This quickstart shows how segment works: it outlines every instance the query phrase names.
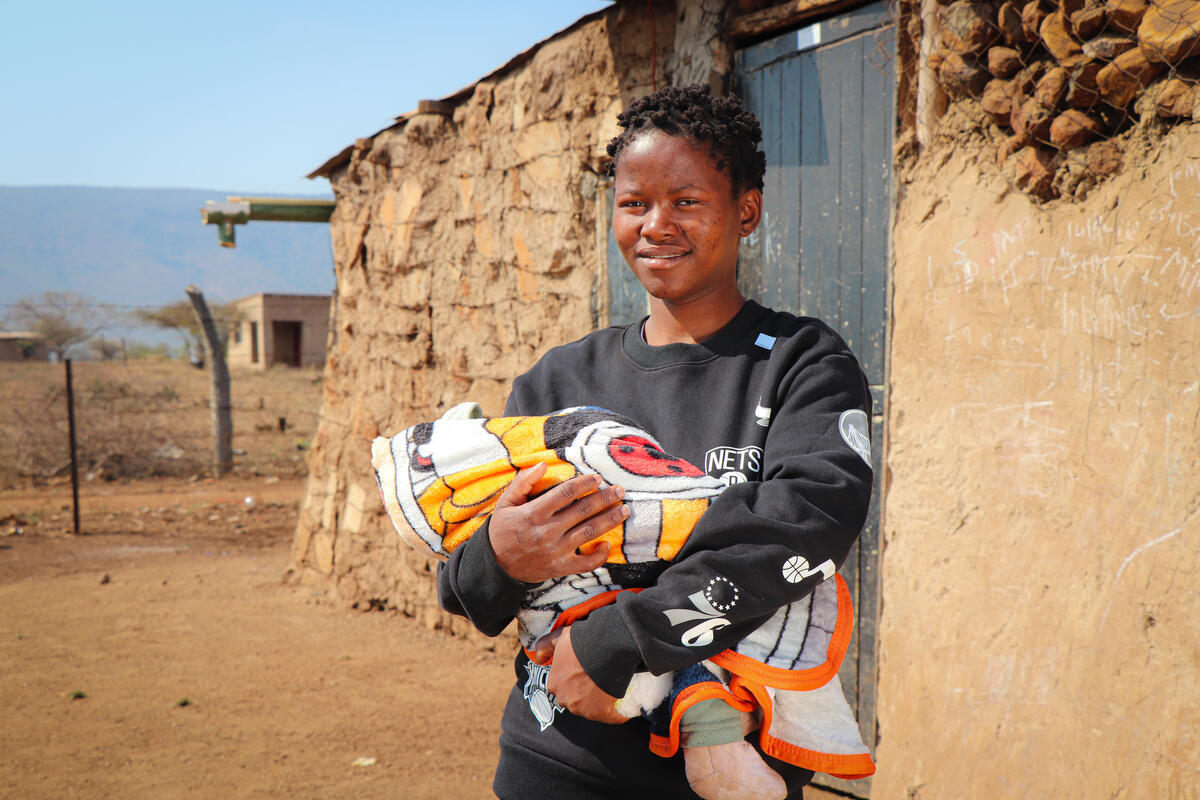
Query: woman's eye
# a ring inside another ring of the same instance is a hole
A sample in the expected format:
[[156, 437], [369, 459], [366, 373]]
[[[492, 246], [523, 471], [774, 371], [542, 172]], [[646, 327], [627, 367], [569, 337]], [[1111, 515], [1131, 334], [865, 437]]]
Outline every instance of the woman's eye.
[[635, 208], [642, 207], [644, 204], [640, 201], [624, 201], [620, 203], [620, 208]]
[[688, 206], [696, 204], [700, 201], [694, 199], [686, 198], [677, 201], [677, 205], [684, 206]]

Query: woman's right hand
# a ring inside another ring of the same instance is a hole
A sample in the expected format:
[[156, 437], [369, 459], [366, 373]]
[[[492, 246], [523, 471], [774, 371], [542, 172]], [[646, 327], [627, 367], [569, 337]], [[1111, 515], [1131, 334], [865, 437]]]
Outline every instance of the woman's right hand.
[[547, 469], [544, 462], [520, 471], [500, 497], [489, 521], [490, 542], [498, 564], [513, 579], [526, 583], [536, 583], [570, 574], [588, 572], [601, 566], [609, 555], [609, 544], [603, 541], [588, 555], [579, 552], [580, 547], [623, 522], [629, 515], [629, 508], [621, 502], [625, 491], [620, 487], [599, 488], [602, 481], [598, 475], [583, 475], [565, 481], [536, 497], [529, 496]]

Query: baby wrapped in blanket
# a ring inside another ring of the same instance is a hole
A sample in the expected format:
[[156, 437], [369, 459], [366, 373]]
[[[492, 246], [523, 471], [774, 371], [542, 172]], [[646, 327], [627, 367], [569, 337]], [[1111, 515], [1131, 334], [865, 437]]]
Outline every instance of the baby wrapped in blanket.
[[[594, 571], [546, 581], [528, 591], [517, 616], [519, 640], [532, 659], [541, 638], [615, 599], [618, 592], [649, 586], [682, 549], [700, 517], [725, 486], [690, 463], [665, 453], [652, 436], [627, 419], [601, 408], [571, 408], [546, 416], [482, 418], [476, 404], [462, 404], [435, 422], [418, 424], [389, 439], [381, 437], [372, 442], [372, 461], [387, 514], [401, 537], [413, 548], [444, 559], [481, 527], [518, 471], [544, 461], [547, 467], [535, 494], [580, 474], [598, 473], [605, 484], [623, 486], [630, 514], [624, 523], [595, 539], [611, 544], [606, 564]], [[759, 726], [759, 744], [765, 753], [805, 768], [851, 779], [873, 774], [875, 768], [840, 688], [837, 672], [849, 642], [852, 620], [849, 592], [840, 575], [819, 584], [812, 594], [783, 608], [735, 646], [690, 669], [662, 676], [637, 673], [616, 709], [627, 718], [640, 714], [650, 721], [652, 752], [671, 757], [680, 746], [680, 729], [703, 700], [722, 699], [732, 713], [751, 712]], [[697, 610], [673, 612], [694, 616], [691, 636], [712, 639], [713, 621], [720, 618], [723, 586], [712, 585], [690, 597]], [[729, 784], [718, 776], [715, 787], [698, 786], [693, 778], [692, 749], [685, 740], [683, 747], [694, 789], [704, 797], [731, 796]], [[528, 700], [544, 729], [555, 713], [552, 696], [529, 696]], [[796, 564], [797, 580], [806, 575], [807, 564]], [[728, 744], [749, 749], [739, 736]]]

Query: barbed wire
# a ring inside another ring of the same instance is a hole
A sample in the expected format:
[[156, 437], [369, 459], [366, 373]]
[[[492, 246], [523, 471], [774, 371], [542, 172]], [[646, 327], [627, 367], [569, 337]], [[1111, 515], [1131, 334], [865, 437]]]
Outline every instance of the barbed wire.
[[[120, 361], [73, 363], [76, 446], [80, 477], [88, 480], [207, 474], [211, 467], [213, 446], [207, 376], [171, 373], [184, 367], [148, 362], [151, 369], [130, 373]], [[44, 369], [6, 371], [0, 399], [0, 486], [61, 481], [70, 464], [69, 430], [65, 377], [59, 365], [46, 364]], [[305, 474], [307, 454], [320, 422], [321, 387], [319, 373], [295, 372], [292, 380], [259, 390], [245, 384], [239, 392], [235, 373], [231, 402], [235, 473]], [[263, 371], [261, 377], [277, 382], [280, 376]], [[259, 378], [256, 370], [247, 376], [251, 381]]]

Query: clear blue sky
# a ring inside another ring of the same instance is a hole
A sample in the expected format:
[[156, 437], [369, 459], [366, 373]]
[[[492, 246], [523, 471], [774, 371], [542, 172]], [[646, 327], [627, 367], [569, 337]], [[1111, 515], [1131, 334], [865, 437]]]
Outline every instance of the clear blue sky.
[[373, 134], [424, 99], [441, 98], [477, 80], [522, 50], [609, 3], [605, 0], [534, 0], [518, 2], [475, 0], [357, 0], [353, 2], [178, 1], [39, 2], [0, 0], [0, 184], [216, 188], [252, 193], [315, 194], [329, 191], [325, 180], [309, 181], [302, 177], [358, 137]]

